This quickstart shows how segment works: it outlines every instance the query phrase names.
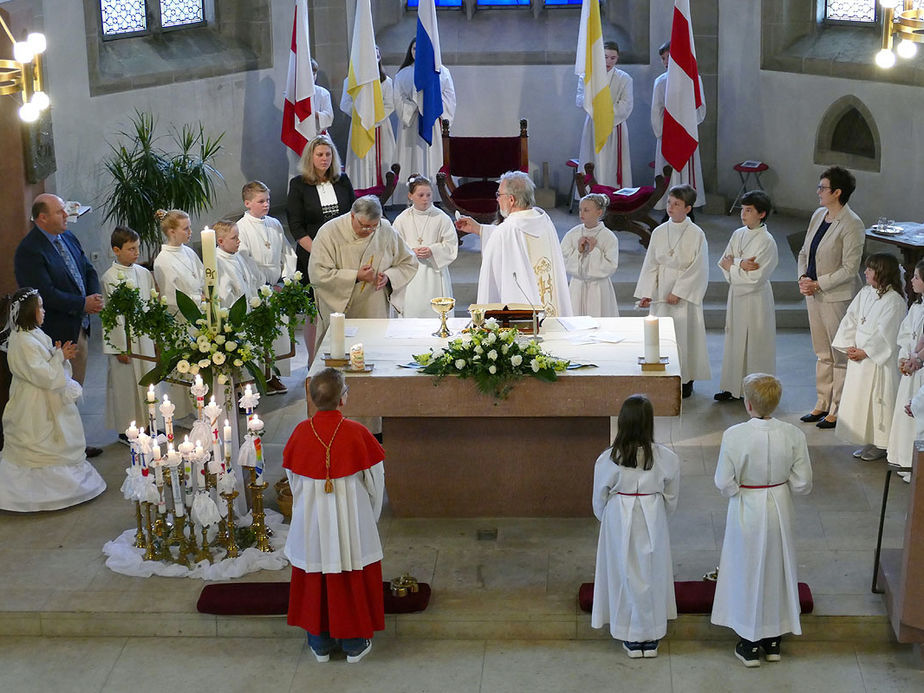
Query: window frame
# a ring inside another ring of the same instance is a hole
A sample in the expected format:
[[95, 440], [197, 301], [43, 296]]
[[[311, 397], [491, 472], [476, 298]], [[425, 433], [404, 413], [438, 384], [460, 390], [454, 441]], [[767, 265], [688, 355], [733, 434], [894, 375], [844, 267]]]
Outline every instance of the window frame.
[[206, 0], [199, 0], [202, 7], [203, 21], [168, 27], [163, 26], [162, 21], [161, 0], [144, 0], [147, 29], [141, 31], [127, 32], [110, 35], [105, 34], [104, 27], [102, 0], [99, 0], [99, 27], [100, 37], [103, 42], [123, 39], [158, 35], [208, 26], [214, 15], [212, 5]]
[[821, 24], [833, 26], [877, 27], [881, 26], [881, 6], [878, 0], [872, 0], [874, 17], [872, 21], [833, 19], [828, 19], [828, 8], [829, 0], [822, 0], [823, 4]]

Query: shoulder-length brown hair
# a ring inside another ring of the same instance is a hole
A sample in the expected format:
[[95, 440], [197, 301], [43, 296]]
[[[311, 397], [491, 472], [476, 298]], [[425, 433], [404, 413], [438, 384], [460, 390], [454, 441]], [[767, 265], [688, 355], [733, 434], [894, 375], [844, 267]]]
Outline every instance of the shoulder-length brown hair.
[[[336, 146], [328, 136], [322, 134], [309, 141], [304, 150], [299, 163], [299, 170], [305, 183], [315, 185], [326, 182], [336, 182], [341, 174], [341, 161]], [[313, 153], [320, 146], [329, 146], [332, 152], [331, 163], [323, 178], [318, 177], [313, 165]]]

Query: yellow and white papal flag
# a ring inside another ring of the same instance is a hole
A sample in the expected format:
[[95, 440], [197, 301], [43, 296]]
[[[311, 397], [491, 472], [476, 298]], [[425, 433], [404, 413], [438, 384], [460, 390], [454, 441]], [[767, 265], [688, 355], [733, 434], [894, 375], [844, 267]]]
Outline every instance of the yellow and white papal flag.
[[575, 65], [575, 74], [583, 78], [584, 86], [584, 109], [590, 116], [593, 122], [595, 152], [599, 153], [613, 130], [614, 124], [614, 114], [605, 62], [600, 11], [600, 4], [598, 0], [583, 0]]
[[353, 101], [351, 132], [351, 147], [358, 158], [364, 158], [375, 142], [375, 124], [384, 118], [384, 106], [376, 56], [370, 0], [357, 0], [349, 68], [347, 90]]

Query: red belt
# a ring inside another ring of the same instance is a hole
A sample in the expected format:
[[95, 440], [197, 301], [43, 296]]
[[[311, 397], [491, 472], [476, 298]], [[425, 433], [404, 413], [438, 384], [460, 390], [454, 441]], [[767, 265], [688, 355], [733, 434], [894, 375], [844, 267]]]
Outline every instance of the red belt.
[[657, 495], [659, 494], [653, 493], [629, 493], [617, 492], [617, 495], [630, 496], [644, 496]]
[[750, 489], [762, 489], [771, 488], [783, 485], [788, 482], [781, 482], [781, 483], [765, 485], [739, 485], [739, 488]]

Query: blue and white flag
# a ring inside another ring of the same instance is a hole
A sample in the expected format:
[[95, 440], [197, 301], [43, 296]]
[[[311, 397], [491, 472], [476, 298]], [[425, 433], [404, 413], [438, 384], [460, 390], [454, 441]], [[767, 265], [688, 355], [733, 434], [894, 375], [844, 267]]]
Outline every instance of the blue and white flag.
[[434, 0], [420, 0], [418, 7], [418, 15], [416, 41], [416, 54], [414, 66], [414, 81], [417, 92], [418, 109], [420, 114], [418, 125], [419, 134], [428, 144], [432, 145], [433, 126], [443, 112], [443, 107], [440, 82], [440, 74], [442, 67], [436, 9]]

